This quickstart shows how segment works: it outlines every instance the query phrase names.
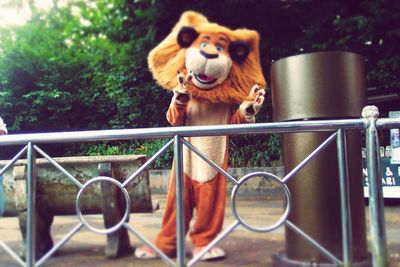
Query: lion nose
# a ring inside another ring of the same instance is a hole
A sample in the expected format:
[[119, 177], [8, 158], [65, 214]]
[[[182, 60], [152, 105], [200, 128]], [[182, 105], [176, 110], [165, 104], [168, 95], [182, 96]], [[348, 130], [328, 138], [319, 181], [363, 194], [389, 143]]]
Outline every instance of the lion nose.
[[202, 50], [200, 50], [200, 54], [204, 56], [204, 57], [209, 59], [216, 58], [218, 57], [218, 53], [207, 53], [206, 51]]

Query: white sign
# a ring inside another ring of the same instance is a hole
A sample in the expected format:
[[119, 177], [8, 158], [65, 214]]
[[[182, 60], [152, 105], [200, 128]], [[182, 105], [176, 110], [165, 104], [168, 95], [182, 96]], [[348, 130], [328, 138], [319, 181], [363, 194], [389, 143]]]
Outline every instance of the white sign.
[[[390, 137], [392, 150], [391, 153], [391, 163], [394, 164], [400, 164], [400, 130], [398, 129], [390, 129]], [[390, 111], [389, 114], [389, 118], [400, 118], [400, 111]]]

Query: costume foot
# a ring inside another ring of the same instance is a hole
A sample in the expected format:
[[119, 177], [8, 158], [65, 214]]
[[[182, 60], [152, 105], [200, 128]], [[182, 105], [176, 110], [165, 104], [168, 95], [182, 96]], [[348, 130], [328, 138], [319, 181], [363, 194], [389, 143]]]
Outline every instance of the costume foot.
[[[205, 261], [212, 260], [216, 260], [225, 258], [226, 254], [224, 250], [222, 248], [218, 247], [213, 247], [206, 253], [202, 256], [200, 260]], [[200, 253], [203, 249], [205, 247], [197, 247], [193, 249], [192, 253], [193, 257], [194, 257]]]
[[153, 259], [158, 258], [158, 255], [150, 248], [146, 246], [141, 246], [143, 247], [136, 248], [134, 253], [136, 258], [143, 259]]

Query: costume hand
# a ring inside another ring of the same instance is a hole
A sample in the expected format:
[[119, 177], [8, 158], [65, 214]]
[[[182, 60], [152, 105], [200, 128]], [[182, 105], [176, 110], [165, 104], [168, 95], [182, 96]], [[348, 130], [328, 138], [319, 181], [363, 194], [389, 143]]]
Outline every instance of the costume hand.
[[190, 93], [187, 89], [188, 84], [192, 81], [193, 77], [193, 73], [189, 73], [185, 76], [181, 73], [178, 72], [177, 78], [178, 80], [178, 85], [173, 91], [174, 95], [173, 97], [173, 101], [177, 102], [178, 104], [185, 105], [188, 103], [191, 97]]
[[258, 113], [261, 107], [264, 102], [265, 98], [264, 99], [265, 93], [265, 89], [262, 88], [258, 85], [254, 85], [245, 101], [241, 104], [239, 108], [243, 115], [245, 116], [246, 120], [250, 122], [254, 122], [255, 120], [254, 116]]

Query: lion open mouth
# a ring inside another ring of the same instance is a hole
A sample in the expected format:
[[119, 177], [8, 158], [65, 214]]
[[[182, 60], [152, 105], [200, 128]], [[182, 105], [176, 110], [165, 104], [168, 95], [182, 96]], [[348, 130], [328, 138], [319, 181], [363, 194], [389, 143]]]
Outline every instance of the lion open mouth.
[[196, 80], [201, 83], [204, 84], [210, 84], [214, 83], [217, 79], [213, 77], [204, 75], [205, 74], [194, 74]]

